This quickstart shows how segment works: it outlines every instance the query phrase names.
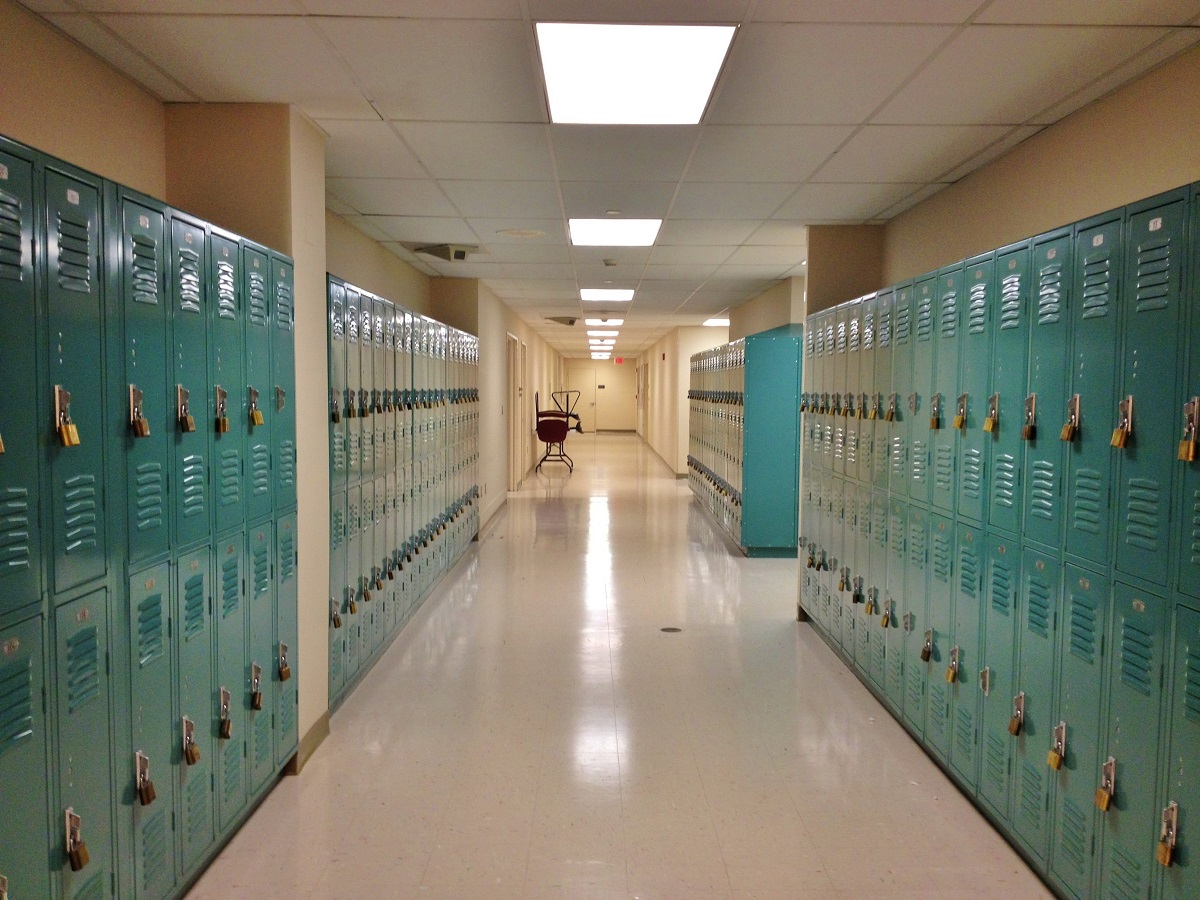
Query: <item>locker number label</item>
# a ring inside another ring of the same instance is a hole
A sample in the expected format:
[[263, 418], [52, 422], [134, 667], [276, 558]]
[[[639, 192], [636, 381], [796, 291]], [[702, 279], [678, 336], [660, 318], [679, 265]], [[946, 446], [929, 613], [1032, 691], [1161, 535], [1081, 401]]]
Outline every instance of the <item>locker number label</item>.
[[7, 166], [0, 164], [0, 180], [9, 180], [9, 170]]
[[1149, 225], [1149, 231], [1154, 232], [1162, 229], [1163, 222], [1162, 217], [1155, 217], [1150, 220]]
[[5, 656], [11, 656], [17, 652], [20, 648], [20, 641], [14, 638], [5, 642], [3, 646], [3, 652]]
[[1056, 258], [1057, 254], [1057, 248], [1052, 248], [1047, 251], [1046, 256], [1048, 260], [1052, 260]]
[[77, 190], [69, 189], [66, 193], [66, 198], [69, 203], [73, 205], [80, 205], [80, 196]]
[[1092, 247], [1098, 247], [1103, 245], [1104, 241], [1104, 234], [1098, 234], [1093, 237], [1092, 242]]
[[150, 221], [148, 216], [139, 216], [139, 226], [142, 228], [150, 228]]

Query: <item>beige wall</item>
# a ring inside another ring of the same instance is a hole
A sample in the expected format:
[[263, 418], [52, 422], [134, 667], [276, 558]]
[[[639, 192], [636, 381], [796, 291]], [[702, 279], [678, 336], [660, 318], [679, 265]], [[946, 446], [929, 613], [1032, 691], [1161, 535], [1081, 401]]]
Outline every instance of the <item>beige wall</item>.
[[162, 102], [12, 0], [0, 0], [0, 130], [1, 134], [157, 198], [166, 198], [165, 120]]
[[[1200, 49], [1191, 50], [1137, 81], [1088, 106], [1029, 139], [998, 160], [965, 177], [889, 223], [885, 228], [883, 268], [878, 286], [894, 283], [970, 256], [1200, 179]], [[847, 293], [841, 301], [858, 294]]]
[[817, 312], [874, 290], [879, 286], [882, 275], [885, 232], [883, 226], [851, 225], [825, 225], [808, 227], [807, 311]]
[[689, 426], [690, 406], [687, 399], [690, 379], [690, 357], [696, 353], [724, 344], [729, 341], [729, 329], [722, 327], [695, 326], [675, 329], [654, 345], [643, 359], [649, 362], [645, 432], [643, 436], [649, 445], [677, 476], [686, 475], [689, 444]]
[[355, 285], [421, 314], [431, 315], [431, 279], [411, 266], [332, 212], [324, 211], [328, 271]]
[[430, 315], [446, 324], [475, 335], [479, 334], [480, 283], [477, 279], [441, 277], [430, 279]]
[[[580, 405], [586, 406], [591, 400], [586, 396], [594, 384], [596, 408], [582, 410], [584, 429], [591, 431], [637, 431], [637, 395], [636, 370], [639, 360], [622, 356], [623, 362], [618, 365], [614, 360], [604, 361], [574, 358], [566, 360], [566, 387], [571, 390], [583, 389], [585, 393]], [[550, 400], [542, 404], [549, 407]]]
[[757, 297], [731, 310], [729, 315], [730, 323], [728, 331], [730, 341], [777, 327], [803, 321], [805, 314], [806, 279], [802, 277], [793, 277], [776, 285]]

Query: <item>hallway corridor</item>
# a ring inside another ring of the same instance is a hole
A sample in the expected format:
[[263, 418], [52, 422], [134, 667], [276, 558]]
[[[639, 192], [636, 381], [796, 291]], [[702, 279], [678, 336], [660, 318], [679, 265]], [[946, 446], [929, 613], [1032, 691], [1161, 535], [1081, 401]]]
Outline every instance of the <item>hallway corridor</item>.
[[332, 733], [298, 778], [285, 778], [192, 891], [191, 897], [497, 898], [512, 897], [616, 898], [1049, 897], [1034, 875], [808, 626], [795, 622], [796, 560], [745, 560], [725, 541], [659, 459], [634, 435], [588, 435], [568, 440], [576, 472], [551, 464], [529, 478], [332, 719]]

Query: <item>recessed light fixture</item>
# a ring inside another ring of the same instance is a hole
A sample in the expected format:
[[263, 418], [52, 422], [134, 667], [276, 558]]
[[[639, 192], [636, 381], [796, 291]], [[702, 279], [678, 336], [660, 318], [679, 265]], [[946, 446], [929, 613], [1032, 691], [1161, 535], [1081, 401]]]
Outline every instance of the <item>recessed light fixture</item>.
[[620, 318], [586, 318], [585, 325], [589, 326], [616, 327], [622, 325], [624, 320]]
[[662, 219], [593, 219], [573, 218], [568, 220], [571, 243], [575, 246], [652, 246], [662, 223]]
[[609, 360], [611, 357], [611, 353], [593, 352], [590, 357], [594, 360]]
[[606, 338], [609, 337], [615, 338], [619, 335], [619, 331], [615, 330], [588, 330], [586, 334], [590, 337]]
[[596, 338], [589, 339], [589, 344], [593, 346], [593, 348], [599, 348], [607, 346], [611, 347], [615, 345], [615, 339], [611, 338], [608, 339]]
[[592, 302], [628, 302], [632, 300], [634, 295], [634, 289], [605, 289], [585, 288], [580, 290], [581, 300]]
[[699, 124], [736, 30], [734, 26], [702, 25], [647, 25], [538, 22], [536, 29], [552, 122], [562, 124]]
[[730, 322], [728, 318], [713, 317], [703, 322], [704, 326], [718, 327], [723, 326], [729, 326]]

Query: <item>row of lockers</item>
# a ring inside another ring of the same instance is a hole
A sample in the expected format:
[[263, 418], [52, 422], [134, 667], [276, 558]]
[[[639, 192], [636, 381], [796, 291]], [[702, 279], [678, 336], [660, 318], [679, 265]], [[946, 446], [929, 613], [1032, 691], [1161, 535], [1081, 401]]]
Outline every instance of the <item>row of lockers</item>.
[[804, 412], [801, 601], [820, 631], [1062, 896], [1200, 897], [1195, 811], [1200, 809], [1200, 704], [1200, 612], [1196, 611], [1200, 473], [1194, 460], [1196, 347], [1195, 190], [1179, 190], [995, 251], [809, 318]]
[[17, 143], [0, 140], [0, 327], [6, 334], [6, 389], [0, 395], [0, 700], [0, 894], [37, 897], [164, 896], [180, 893], [279, 775], [297, 744], [294, 308], [291, 259]]
[[[742, 457], [745, 421], [744, 412], [745, 341], [739, 340], [693, 356], [690, 361], [689, 406], [689, 476], [707, 481], [715, 489], [717, 497], [728, 496], [730, 506], [736, 507], [740, 502], [742, 482]], [[734, 532], [733, 536], [737, 541], [741, 534]]]

